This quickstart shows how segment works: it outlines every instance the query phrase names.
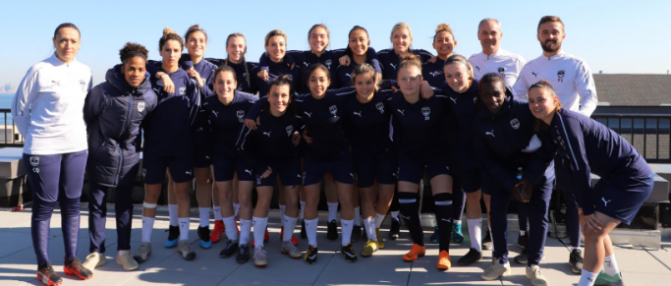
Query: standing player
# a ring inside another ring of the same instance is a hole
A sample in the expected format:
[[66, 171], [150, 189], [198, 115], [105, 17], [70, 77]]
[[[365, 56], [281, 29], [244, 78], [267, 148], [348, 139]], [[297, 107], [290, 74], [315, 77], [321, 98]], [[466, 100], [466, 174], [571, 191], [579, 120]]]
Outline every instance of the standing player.
[[376, 75], [381, 78], [380, 73], [381, 71], [377, 55], [368, 52], [372, 49], [370, 46], [370, 39], [367, 30], [360, 26], [355, 26], [349, 31], [348, 44], [344, 54], [352, 59], [352, 63], [348, 65], [338, 65], [334, 73], [332, 87], [336, 88], [353, 86], [353, 72], [356, 68], [364, 63], [371, 65], [375, 69]]
[[92, 85], [92, 77], [90, 68], [75, 59], [81, 44], [80, 30], [73, 24], [65, 22], [56, 28], [52, 41], [55, 51], [53, 55], [30, 68], [20, 84], [12, 103], [12, 116], [20, 133], [25, 139], [23, 150], [23, 158], [33, 197], [31, 224], [31, 236], [38, 265], [37, 276], [41, 282], [47, 285], [57, 285], [63, 281], [54, 271], [49, 258], [48, 247], [50, 236], [50, 218], [58, 200], [61, 211], [63, 238], [65, 246], [65, 259], [64, 272], [69, 275], [74, 275], [84, 280], [92, 277], [91, 271], [83, 266], [77, 256], [77, 242], [80, 225], [80, 200], [87, 157], [86, 125], [83, 118], [83, 108], [86, 96]]
[[[534, 83], [542, 79], [551, 82], [564, 108], [578, 112], [589, 117], [596, 108], [597, 102], [597, 94], [592, 74], [586, 62], [582, 59], [564, 52], [561, 48], [562, 42], [566, 36], [563, 23], [559, 17], [553, 16], [546, 16], [540, 19], [537, 30], [537, 36], [544, 53], [539, 57], [527, 63], [521, 71], [513, 90], [515, 95], [519, 98], [527, 98], [528, 89]], [[577, 199], [574, 194], [574, 186], [568, 183], [567, 174], [563, 174], [563, 165], [568, 163], [557, 157], [555, 161], [556, 180], [557, 186], [561, 191], [566, 203], [566, 226], [571, 245], [571, 250], [569, 261], [573, 273], [579, 274], [582, 268], [583, 260], [582, 253], [580, 249], [580, 228]]]

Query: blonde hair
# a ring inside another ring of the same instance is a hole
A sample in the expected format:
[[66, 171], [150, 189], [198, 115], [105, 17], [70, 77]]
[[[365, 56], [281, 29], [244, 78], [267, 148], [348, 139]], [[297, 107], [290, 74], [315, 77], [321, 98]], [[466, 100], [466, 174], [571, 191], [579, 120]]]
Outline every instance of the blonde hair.
[[453, 31], [450, 26], [444, 23], [440, 23], [442, 24], [439, 24], [435, 31], [434, 38], [433, 42], [435, 43], [436, 36], [440, 33], [442, 32], [446, 32], [450, 34], [452, 37], [452, 41], [456, 40], [454, 36]]
[[[401, 29], [407, 29], [410, 38], [412, 38], [412, 32], [410, 27], [407, 23], [403, 22], [399, 22], [393, 26], [390, 36], [390, 41], [393, 40], [393, 35], [396, 30]], [[409, 45], [409, 49], [411, 49], [411, 45]]]
[[267, 34], [265, 38], [265, 46], [268, 46], [270, 38], [274, 37], [275, 36], [280, 36], [284, 38], [286, 45], [287, 39], [287, 34], [283, 31], [279, 29], [274, 29]]

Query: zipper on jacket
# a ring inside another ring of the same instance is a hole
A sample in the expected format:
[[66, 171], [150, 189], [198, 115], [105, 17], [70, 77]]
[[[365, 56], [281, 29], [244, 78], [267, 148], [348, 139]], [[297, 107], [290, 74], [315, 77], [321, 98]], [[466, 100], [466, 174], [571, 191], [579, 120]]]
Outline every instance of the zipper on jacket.
[[[121, 137], [128, 128], [130, 123], [133, 111], [133, 93], [130, 93], [129, 98], [129, 104], [127, 116], [126, 121], [123, 127], [119, 136], [120, 139]], [[115, 186], [118, 186], [118, 183], [120, 175], [123, 169], [123, 154], [120, 146], [120, 142], [117, 142], [117, 146], [119, 153], [119, 164], [115, 180]]]

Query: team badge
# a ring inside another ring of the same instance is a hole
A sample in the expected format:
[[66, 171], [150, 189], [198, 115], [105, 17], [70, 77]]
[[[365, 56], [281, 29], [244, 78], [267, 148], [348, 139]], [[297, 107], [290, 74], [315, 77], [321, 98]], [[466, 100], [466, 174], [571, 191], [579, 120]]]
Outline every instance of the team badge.
[[335, 105], [333, 105], [329, 107], [329, 112], [334, 116], [336, 116], [337, 110], [337, 106]]
[[244, 122], [245, 111], [243, 110], [238, 110], [236, 113], [236, 115], [239, 120], [239, 122]]
[[505, 78], [505, 67], [499, 67], [498, 70], [499, 75], [503, 78]]
[[31, 156], [29, 159], [30, 165], [34, 167], [38, 166], [40, 160], [38, 156]]
[[557, 72], [558, 80], [558, 82], [563, 82], [563, 79], [565, 75], [565, 71], [563, 70], [561, 70]]
[[519, 129], [520, 125], [519, 119], [515, 118], [514, 119], [510, 121], [510, 123], [513, 129]]
[[82, 79], [81, 81], [80, 79], [80, 83], [82, 91], [82, 92], [86, 92], [86, 81]]
[[327, 68], [330, 69], [331, 69], [332, 60], [330, 59], [329, 59], [325, 61], [325, 65], [327, 65]]
[[286, 130], [288, 137], [289, 135], [290, 137], [293, 132], [293, 127], [294, 126], [291, 125], [287, 126], [285, 130]]
[[379, 103], [376, 103], [375, 107], [382, 113], [380, 114], [384, 114], [384, 104], [381, 102], [377, 102]]
[[144, 111], [145, 107], [145, 102], [139, 102], [137, 106], [138, 113], [139, 112], [140, 112]]
[[429, 116], [431, 112], [430, 109], [430, 107], [422, 107], [421, 111], [423, 116], [425, 117], [425, 120], [429, 120], [430, 118]]
[[186, 87], [180, 87], [179, 90], [179, 95], [185, 95]]
[[40, 172], [39, 168], [33, 168], [33, 172], [37, 174], [41, 173]]

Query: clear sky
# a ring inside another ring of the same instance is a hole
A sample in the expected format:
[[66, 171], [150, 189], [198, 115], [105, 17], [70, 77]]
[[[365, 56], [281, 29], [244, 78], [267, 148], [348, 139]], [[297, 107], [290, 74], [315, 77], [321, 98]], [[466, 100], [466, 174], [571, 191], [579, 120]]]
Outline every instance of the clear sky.
[[632, 73], [665, 74], [671, 67], [670, 49], [671, 45], [666, 18], [671, 10], [671, 1], [603, 1], [581, 0], [545, 1], [484, 0], [476, 1], [364, 1], [360, 0], [312, 1], [159, 1], [118, 0], [114, 1], [4, 1], [0, 2], [0, 35], [3, 41], [0, 47], [0, 91], [6, 83], [16, 87], [30, 66], [50, 56], [53, 51], [51, 39], [56, 26], [63, 22], [74, 22], [82, 31], [82, 47], [76, 59], [92, 68], [95, 83], [103, 82], [105, 71], [119, 62], [118, 51], [127, 41], [143, 44], [150, 50], [150, 58], [158, 59], [158, 42], [164, 27], [170, 27], [182, 35], [190, 25], [198, 23], [210, 35], [206, 57], [225, 58], [225, 39], [228, 34], [238, 32], [245, 34], [248, 42], [247, 61], [257, 61], [264, 49], [264, 35], [276, 27], [288, 33], [288, 49], [308, 50], [307, 33], [310, 26], [316, 23], [325, 23], [331, 30], [331, 48], [344, 48], [347, 43], [347, 34], [353, 25], [361, 25], [369, 31], [372, 47], [378, 50], [391, 47], [389, 38], [392, 26], [399, 21], [405, 21], [411, 26], [414, 38], [413, 47], [426, 49], [435, 53], [431, 45], [434, 30], [439, 23], [447, 23], [453, 28], [458, 44], [454, 52], [467, 56], [482, 51], [476, 35], [478, 22], [485, 17], [497, 18], [502, 23], [503, 33], [502, 48], [521, 55], [528, 61], [541, 55], [541, 49], [536, 37], [536, 29], [539, 19], [546, 14], [560, 16], [565, 23], [567, 36], [563, 45], [563, 50], [585, 59], [594, 73]]

